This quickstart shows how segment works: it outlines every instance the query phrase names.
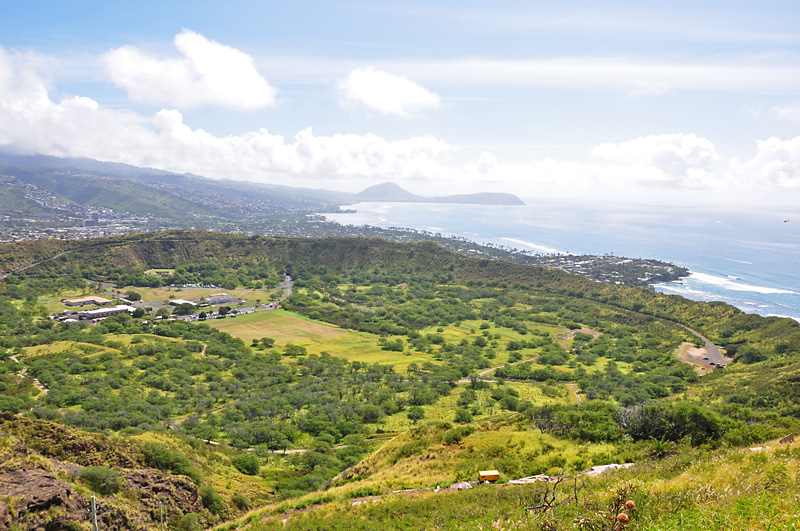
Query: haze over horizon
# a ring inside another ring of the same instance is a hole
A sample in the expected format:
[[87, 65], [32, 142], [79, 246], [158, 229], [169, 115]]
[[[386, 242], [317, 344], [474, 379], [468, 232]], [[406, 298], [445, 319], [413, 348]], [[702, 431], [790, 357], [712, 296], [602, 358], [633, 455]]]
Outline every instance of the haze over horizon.
[[790, 1], [675, 3], [666, 8], [617, 1], [602, 7], [584, 1], [567, 8], [546, 3], [410, 2], [374, 5], [369, 2], [312, 2], [273, 5], [256, 2], [140, 2], [135, 5], [53, 1], [31, 4], [4, 2], [0, 30], [0, 150], [14, 153], [93, 158], [204, 176], [356, 192], [389, 180], [418, 195], [439, 195], [487, 191], [515, 193], [524, 199], [581, 197], [643, 201], [715, 200], [766, 208], [774, 204], [794, 205], [800, 197], [800, 48], [800, 6]]

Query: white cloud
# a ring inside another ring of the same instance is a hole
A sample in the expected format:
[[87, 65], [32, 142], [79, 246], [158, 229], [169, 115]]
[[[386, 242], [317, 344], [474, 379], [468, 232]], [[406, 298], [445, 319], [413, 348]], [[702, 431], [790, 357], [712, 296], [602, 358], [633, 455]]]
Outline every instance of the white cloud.
[[671, 181], [680, 186], [699, 187], [717, 186], [717, 164], [720, 159], [712, 142], [692, 134], [664, 134], [642, 137], [617, 144], [605, 143], [592, 149], [592, 155], [610, 161], [636, 168], [641, 174], [638, 180], [643, 184], [662, 184]]
[[786, 141], [776, 138], [772, 138], [757, 142], [757, 154], [750, 160], [743, 163], [736, 161], [732, 164], [732, 171], [743, 185], [750, 188], [764, 190], [789, 189], [800, 190], [800, 136]]
[[435, 93], [404, 77], [395, 75], [369, 67], [352, 70], [346, 78], [339, 81], [340, 101], [343, 106], [363, 105], [369, 109], [381, 113], [407, 117], [418, 111], [429, 108], [438, 108], [440, 104], [440, 97]]
[[757, 143], [757, 154], [749, 161], [721, 158], [711, 140], [692, 134], [651, 135], [619, 143], [597, 145], [586, 163], [548, 158], [516, 163], [504, 162], [488, 151], [477, 151], [470, 165], [452, 161], [453, 154], [468, 151], [427, 135], [394, 141], [376, 135], [335, 134], [320, 137], [307, 127], [288, 139], [265, 129], [222, 137], [188, 126], [178, 110], [162, 110], [150, 116], [105, 107], [90, 98], [69, 95], [58, 101], [51, 100], [46, 81], [24, 56], [8, 53], [0, 46], [0, 146], [17, 152], [92, 158], [221, 178], [354, 190], [389, 179], [431, 195], [457, 191], [502, 190], [535, 197], [548, 190], [585, 196], [595, 190], [627, 190], [633, 186], [657, 186], [663, 189], [710, 188], [735, 191], [747, 199], [752, 190], [779, 191], [800, 189], [800, 137], [788, 140], [773, 138]]
[[197, 33], [185, 29], [174, 38], [174, 44], [181, 54], [180, 58], [160, 58], [146, 53], [132, 46], [123, 46], [107, 52], [103, 57], [107, 73], [116, 85], [125, 89], [134, 101], [185, 108], [213, 105], [242, 110], [252, 110], [274, 105], [277, 92], [255, 69], [252, 57], [234, 48], [212, 41]]

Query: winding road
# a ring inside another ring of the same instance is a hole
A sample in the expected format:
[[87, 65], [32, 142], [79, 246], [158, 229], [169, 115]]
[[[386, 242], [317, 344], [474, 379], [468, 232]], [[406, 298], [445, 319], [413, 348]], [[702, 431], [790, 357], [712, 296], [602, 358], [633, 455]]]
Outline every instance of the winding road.
[[714, 363], [721, 367], [726, 367], [729, 363], [722, 355], [718, 346], [714, 345], [710, 340], [701, 334], [685, 325], [680, 325], [694, 335], [701, 339], [705, 344], [705, 348], [710, 362]]

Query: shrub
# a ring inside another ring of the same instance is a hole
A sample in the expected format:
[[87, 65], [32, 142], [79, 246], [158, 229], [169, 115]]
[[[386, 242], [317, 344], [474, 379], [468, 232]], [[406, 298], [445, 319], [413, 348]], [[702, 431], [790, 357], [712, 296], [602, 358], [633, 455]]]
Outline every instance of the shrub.
[[250, 499], [246, 496], [238, 492], [233, 494], [232, 501], [235, 506], [240, 510], [245, 510], [249, 509], [250, 505]]
[[186, 531], [199, 531], [204, 528], [200, 522], [201, 516], [197, 513], [186, 513], [180, 520], [179, 524], [179, 528]]
[[243, 454], [236, 457], [234, 461], [234, 466], [242, 473], [248, 475], [257, 475], [260, 470], [260, 464], [259, 460], [255, 455], [249, 454]]
[[212, 487], [207, 485], [200, 488], [200, 497], [204, 507], [214, 514], [219, 514], [225, 509], [225, 502], [222, 496]]
[[80, 471], [79, 475], [80, 479], [90, 487], [96, 493], [105, 495], [112, 494], [120, 490], [122, 486], [122, 479], [118, 472], [106, 466], [91, 466]]
[[158, 469], [190, 477], [195, 484], [199, 484], [202, 479], [200, 472], [193, 466], [189, 460], [183, 453], [171, 450], [162, 444], [153, 442], [145, 443], [143, 451], [145, 458], [147, 464]]
[[408, 419], [411, 420], [415, 425], [418, 420], [424, 419], [425, 414], [423, 408], [418, 406], [413, 406], [409, 408], [407, 415]]
[[443, 443], [450, 445], [459, 443], [463, 438], [468, 436], [474, 432], [475, 428], [472, 426], [462, 426], [464, 427], [459, 427], [448, 430], [443, 436]]
[[471, 412], [467, 409], [462, 407], [458, 407], [455, 411], [454, 421], [458, 423], [468, 423], [472, 422], [473, 417]]

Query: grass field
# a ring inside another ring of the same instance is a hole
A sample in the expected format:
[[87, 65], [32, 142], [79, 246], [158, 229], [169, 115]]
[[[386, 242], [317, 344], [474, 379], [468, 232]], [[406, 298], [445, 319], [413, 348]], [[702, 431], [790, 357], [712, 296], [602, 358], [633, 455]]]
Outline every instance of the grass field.
[[23, 354], [26, 358], [59, 353], [69, 351], [79, 352], [85, 355], [99, 354], [105, 352], [119, 353], [119, 349], [87, 343], [71, 341], [58, 341], [49, 344], [30, 347], [23, 349]]
[[311, 320], [283, 310], [275, 310], [248, 314], [230, 318], [206, 321], [208, 325], [242, 339], [247, 342], [264, 337], [272, 337], [279, 347], [290, 343], [305, 347], [311, 355], [327, 351], [330, 355], [371, 364], [376, 363], [392, 364], [399, 370], [403, 370], [410, 364], [433, 360], [428, 354], [416, 353], [410, 355], [382, 350], [378, 344], [378, 337], [371, 334], [346, 330], [324, 323]]

